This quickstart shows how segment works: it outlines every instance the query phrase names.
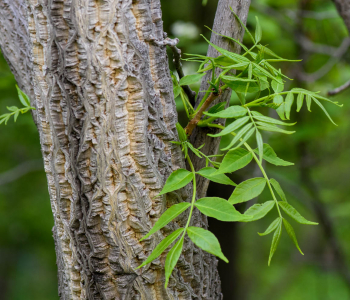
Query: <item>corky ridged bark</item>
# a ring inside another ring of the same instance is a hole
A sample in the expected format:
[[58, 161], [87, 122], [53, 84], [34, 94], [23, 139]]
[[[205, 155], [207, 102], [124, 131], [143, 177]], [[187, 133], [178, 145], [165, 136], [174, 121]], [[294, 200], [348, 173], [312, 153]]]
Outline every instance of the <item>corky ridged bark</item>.
[[[217, 260], [196, 247], [186, 238], [183, 253], [171, 278], [168, 289], [164, 289], [164, 255], [141, 270], [134, 270], [151, 252], [163, 237], [186, 222], [185, 214], [156, 234], [141, 243], [139, 239], [146, 234], [165, 209], [175, 203], [190, 200], [190, 187], [166, 196], [156, 197], [172, 170], [185, 166], [180, 148], [169, 141], [177, 139], [175, 125], [177, 118], [167, 60], [159, 0], [1, 0], [0, 5], [0, 46], [20, 86], [31, 98], [32, 106], [36, 107], [33, 116], [38, 128], [55, 225], [53, 231], [56, 246], [60, 299], [221, 299], [220, 282], [216, 268]], [[196, 211], [193, 218], [193, 226], [206, 226], [206, 219]]]
[[[213, 27], [213, 31], [234, 38], [238, 40], [242, 40], [244, 34], [244, 30], [231, 11], [230, 6], [244, 24], [246, 23], [251, 0], [219, 0]], [[209, 137], [207, 133], [216, 133], [216, 129], [201, 128], [197, 127], [193, 132], [191, 138], [191, 142], [196, 148], [204, 144], [206, 145], [200, 150], [208, 155], [216, 154], [218, 150], [220, 139]], [[211, 42], [220, 47], [238, 54], [241, 50], [240, 46], [227, 39], [213, 33], [211, 37]], [[199, 197], [205, 197], [209, 182], [207, 179], [200, 177], [197, 181]], [[223, 94], [214, 101], [212, 105], [222, 102], [228, 103], [231, 97], [231, 90], [227, 89]], [[207, 91], [210, 87], [207, 81], [211, 80], [211, 75], [209, 71], [203, 78], [200, 88], [200, 91]], [[200, 159], [196, 156], [192, 154], [191, 158], [197, 169], [205, 168], [205, 161]], [[206, 56], [215, 57], [221, 55], [218, 51], [211, 46], [210, 45]], [[204, 93], [200, 93], [196, 102], [198, 106], [204, 95]], [[217, 70], [217, 76], [221, 70]], [[225, 120], [219, 120], [222, 122]]]

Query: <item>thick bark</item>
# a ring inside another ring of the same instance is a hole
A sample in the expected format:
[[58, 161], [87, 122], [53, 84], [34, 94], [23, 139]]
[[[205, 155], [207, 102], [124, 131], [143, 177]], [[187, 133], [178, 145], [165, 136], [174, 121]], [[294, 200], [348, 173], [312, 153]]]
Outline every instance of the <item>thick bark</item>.
[[346, 26], [350, 34], [350, 1], [348, 0], [333, 0], [338, 11], [338, 12], [343, 19]]
[[[145, 235], [166, 208], [177, 202], [190, 200], [191, 188], [156, 198], [170, 172], [185, 165], [180, 149], [169, 141], [177, 139], [175, 125], [177, 119], [165, 47], [168, 40], [164, 39], [159, 0], [64, 0], [1, 0], [0, 5], [0, 46], [20, 86], [31, 98], [32, 106], [36, 107], [33, 116], [38, 128], [55, 225], [53, 231], [56, 246], [60, 299], [221, 299], [220, 282], [216, 268], [217, 259], [193, 246], [189, 239], [185, 242], [184, 251], [172, 276], [168, 289], [164, 289], [164, 255], [141, 270], [134, 270], [151, 252], [163, 237], [185, 223], [186, 215], [182, 216], [159, 232], [143, 242], [138, 240]], [[193, 226], [207, 226], [206, 219], [196, 211], [193, 218]], [[230, 0], [232, 7], [238, 6]]]
[[[238, 40], [242, 40], [244, 33], [244, 29], [238, 22], [232, 13], [230, 7], [233, 9], [241, 20], [246, 23], [251, 0], [219, 0], [217, 11], [212, 29], [214, 31], [227, 36], [232, 37]], [[220, 139], [207, 136], [208, 133], [216, 133], [216, 129], [201, 128], [197, 127], [193, 132], [191, 137], [191, 141], [194, 146], [198, 147], [204, 144], [206, 145], [200, 151], [209, 155], [217, 153], [220, 141]], [[240, 52], [241, 47], [227, 39], [213, 33], [211, 37], [211, 42], [222, 48], [238, 53]], [[197, 181], [199, 197], [205, 196], [209, 183], [207, 179], [200, 177]], [[231, 90], [228, 89], [211, 104], [214, 105], [220, 102], [224, 102], [229, 103], [231, 96]], [[193, 163], [197, 170], [205, 167], [205, 161], [200, 159], [196, 156], [192, 154]], [[209, 71], [203, 78], [200, 91], [204, 91], [209, 89], [208, 80], [212, 79]], [[214, 57], [221, 55], [217, 50], [210, 46], [208, 50], [207, 56]], [[197, 105], [199, 104], [205, 93], [200, 93], [197, 101]], [[222, 123], [225, 120], [221, 120]]]

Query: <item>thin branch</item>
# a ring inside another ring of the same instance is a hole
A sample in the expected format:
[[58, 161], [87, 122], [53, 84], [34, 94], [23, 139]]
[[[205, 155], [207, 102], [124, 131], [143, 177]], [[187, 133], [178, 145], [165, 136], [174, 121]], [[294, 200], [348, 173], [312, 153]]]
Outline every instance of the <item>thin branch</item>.
[[350, 80], [346, 82], [346, 83], [339, 87], [333, 90], [329, 91], [328, 90], [328, 95], [332, 96], [337, 94], [345, 90], [350, 87]]
[[[173, 53], [174, 60], [174, 64], [180, 80], [182, 78], [185, 76], [183, 70], [181, 60], [181, 50], [174, 45], [169, 45]], [[188, 85], [181, 86], [188, 97], [189, 100], [193, 107], [195, 104], [196, 93], [193, 91], [191, 89]]]

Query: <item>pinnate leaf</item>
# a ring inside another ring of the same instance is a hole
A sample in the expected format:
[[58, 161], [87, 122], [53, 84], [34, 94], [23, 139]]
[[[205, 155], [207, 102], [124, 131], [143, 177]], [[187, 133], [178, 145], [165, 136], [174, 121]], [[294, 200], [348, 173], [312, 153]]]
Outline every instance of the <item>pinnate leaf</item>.
[[208, 136], [215, 137], [223, 136], [232, 132], [239, 128], [245, 124], [251, 119], [249, 118], [251, 117], [248, 116], [240, 118], [233, 122], [223, 129], [220, 133], [216, 134], [208, 134]]
[[275, 179], [271, 178], [270, 181], [272, 185], [280, 197], [283, 201], [287, 202], [287, 199], [280, 185]]
[[[294, 165], [294, 164], [279, 158], [271, 146], [265, 143], [264, 142], [263, 149], [263, 159], [270, 163], [275, 165], [278, 166], [287, 166]], [[257, 149], [253, 150], [257, 153], [258, 153], [258, 150]]]
[[275, 203], [273, 200], [269, 200], [271, 201], [266, 201], [265, 203], [259, 204], [255, 204], [248, 209], [244, 214], [246, 216], [252, 216], [252, 218], [247, 220], [247, 221], [244, 222], [249, 222], [258, 220], [262, 218], [269, 212], [270, 212], [273, 207], [274, 207]]
[[234, 204], [248, 201], [260, 195], [264, 189], [266, 184], [266, 180], [264, 178], [258, 177], [256, 178], [249, 179], [241, 183], [236, 187], [229, 200], [228, 199], [229, 203]]
[[224, 110], [223, 110], [213, 113], [209, 110], [208, 112], [205, 112], [203, 113], [211, 117], [222, 118], [240, 118], [246, 115], [247, 113], [247, 109], [241, 106], [235, 105], [236, 106], [231, 106]]
[[277, 227], [273, 236], [273, 238], [271, 246], [270, 253], [269, 257], [268, 264], [270, 267], [271, 260], [276, 250], [279, 243], [282, 231], [282, 219], [279, 219], [279, 221]]
[[185, 186], [190, 182], [193, 180], [193, 173], [188, 171], [189, 170], [182, 169], [178, 169], [171, 174], [167, 180], [162, 190], [159, 195], [162, 195], [172, 191], [177, 190]]
[[257, 233], [261, 236], [264, 236], [269, 234], [275, 230], [279, 224], [281, 220], [281, 218], [279, 217], [275, 219], [269, 226], [265, 231], [264, 233]]
[[[250, 124], [245, 125], [236, 135], [232, 140], [229, 145], [225, 148], [221, 149], [224, 151], [229, 149], [235, 145], [242, 137], [253, 125], [252, 123], [248, 123]], [[254, 127], [253, 129], [255, 129]]]
[[25, 107], [30, 107], [30, 100], [28, 96], [16, 85], [16, 87], [20, 101]]
[[182, 213], [188, 208], [190, 207], [190, 203], [184, 202], [176, 204], [175, 204], [165, 211], [152, 228], [148, 233], [147, 235], [143, 237], [140, 241], [141, 241], [147, 238], [154, 233], [165, 226], [174, 219]]
[[173, 247], [169, 252], [167, 255], [165, 263], [165, 276], [166, 280], [165, 283], [165, 287], [166, 289], [169, 281], [169, 279], [171, 274], [181, 254], [183, 246], [184, 238], [181, 238]]
[[294, 94], [291, 92], [289, 92], [286, 97], [285, 102], [285, 114], [287, 119], [289, 120], [290, 118], [291, 107], [292, 107], [294, 100]]
[[221, 249], [219, 242], [215, 236], [214, 234], [209, 231], [202, 228], [196, 227], [191, 227], [188, 227], [187, 231], [188, 235], [195, 245], [207, 252], [216, 256], [228, 263], [227, 259], [222, 252]]
[[202, 213], [210, 217], [216, 218], [221, 221], [226, 221], [230, 222], [237, 221], [244, 221], [249, 220], [253, 217], [243, 215], [236, 210], [227, 200], [221, 198], [215, 197], [207, 197], [198, 200], [195, 205]]
[[150, 256], [148, 256], [148, 257], [145, 262], [144, 262], [139, 266], [135, 269], [138, 269], [150, 263], [157, 258], [165, 251], [168, 246], [172, 244], [184, 230], [184, 228], [180, 228], [178, 229], [169, 235], [160, 242], [152, 252]]
[[216, 169], [212, 167], [207, 167], [203, 168], [199, 171], [196, 173], [214, 182], [227, 185], [237, 186], [231, 179], [224, 174], [217, 174], [217, 169]]
[[290, 224], [286, 219], [283, 219], [283, 222], [287, 232], [289, 236], [295, 245], [296, 247], [302, 255], [304, 255], [299, 246], [295, 233], [293, 228]]
[[295, 208], [286, 202], [282, 201], [278, 202], [279, 206], [292, 218], [296, 221], [302, 224], [311, 225], [318, 225], [318, 223], [309, 221], [307, 220], [303, 217], [300, 214]]
[[245, 167], [247, 165], [252, 161], [253, 157], [252, 153], [251, 153], [246, 150], [241, 148], [239, 148], [232, 150], [228, 151], [223, 160], [218, 170], [217, 169], [217, 174], [228, 173], [234, 172], [240, 169]]
[[186, 85], [190, 85], [195, 83], [202, 79], [203, 76], [205, 76], [205, 73], [201, 73], [203, 74], [197, 74], [189, 75], [185, 76], [180, 79], [179, 84], [181, 86]]
[[279, 105], [279, 106], [276, 110], [276, 111], [281, 119], [284, 120], [286, 120], [285, 115], [285, 104], [281, 95], [276, 95], [273, 100], [273, 103]]

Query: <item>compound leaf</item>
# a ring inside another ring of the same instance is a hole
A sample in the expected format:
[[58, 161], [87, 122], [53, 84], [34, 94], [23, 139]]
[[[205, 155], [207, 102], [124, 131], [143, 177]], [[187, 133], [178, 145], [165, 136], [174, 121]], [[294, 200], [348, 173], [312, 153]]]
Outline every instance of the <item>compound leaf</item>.
[[182, 169], [178, 169], [171, 174], [167, 180], [162, 190], [159, 195], [162, 195], [172, 191], [177, 190], [185, 186], [190, 182], [193, 180], [193, 173], [188, 171], [189, 170]]
[[292, 218], [296, 221], [302, 224], [311, 225], [318, 225], [318, 223], [309, 221], [307, 220], [303, 217], [300, 214], [295, 208], [286, 202], [282, 201], [279, 201], [278, 203], [281, 208]]
[[249, 179], [239, 184], [235, 189], [228, 201], [232, 204], [235, 204], [248, 201], [256, 197], [261, 194], [264, 189], [266, 184], [266, 180], [264, 178], [259, 177], [255, 178]]
[[252, 153], [251, 153], [246, 150], [241, 148], [239, 148], [232, 150], [228, 151], [223, 160], [218, 170], [217, 169], [217, 174], [228, 173], [234, 172], [246, 166], [247, 165], [252, 161], [253, 157]]
[[214, 182], [227, 185], [237, 186], [231, 179], [224, 174], [220, 173], [221, 174], [217, 174], [217, 169], [216, 169], [212, 167], [204, 167], [206, 168], [202, 168], [200, 171], [196, 172], [198, 174]]
[[166, 279], [165, 284], [165, 288], [167, 287], [169, 280], [171, 274], [181, 254], [183, 246], [184, 238], [181, 238], [173, 247], [169, 252], [167, 255], [165, 263], [165, 277]]
[[273, 207], [274, 207], [275, 203], [273, 200], [269, 200], [271, 201], [266, 201], [265, 203], [259, 204], [255, 204], [248, 209], [244, 214], [244, 215], [248, 216], [252, 216], [252, 218], [244, 222], [249, 222], [258, 220], [262, 218], [269, 212], [270, 212]]
[[299, 246], [295, 233], [293, 228], [290, 224], [286, 219], [283, 219], [283, 222], [287, 232], [289, 236], [295, 245], [296, 247], [302, 255], [304, 255]]

